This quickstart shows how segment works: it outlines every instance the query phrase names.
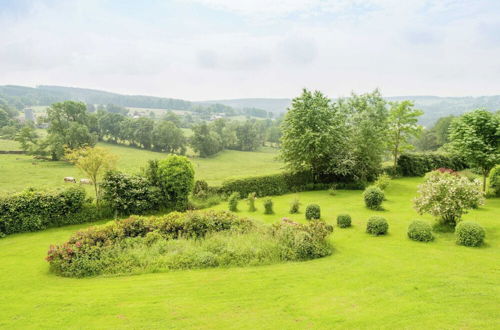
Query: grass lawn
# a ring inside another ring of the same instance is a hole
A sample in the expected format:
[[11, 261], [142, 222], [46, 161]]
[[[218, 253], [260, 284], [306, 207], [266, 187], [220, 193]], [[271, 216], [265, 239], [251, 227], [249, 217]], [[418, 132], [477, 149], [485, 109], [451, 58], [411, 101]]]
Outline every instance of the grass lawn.
[[[336, 251], [331, 256], [311, 261], [256, 267], [181, 271], [132, 276], [77, 279], [57, 277], [48, 272], [48, 265], [43, 259], [50, 244], [63, 242], [76, 230], [89, 224], [50, 229], [42, 232], [19, 234], [0, 239], [0, 328], [10, 329], [41, 328], [142, 328], [209, 328], [280, 329], [317, 328], [497, 329], [500, 321], [500, 223], [500, 199], [490, 199], [485, 206], [466, 215], [465, 219], [480, 222], [487, 229], [486, 245], [480, 248], [468, 248], [455, 245], [453, 234], [438, 234], [434, 243], [418, 243], [406, 238], [407, 223], [418, 217], [410, 204], [421, 178], [406, 178], [393, 181], [386, 194], [385, 211], [371, 211], [364, 208], [360, 191], [339, 191], [335, 197], [325, 191], [307, 192], [274, 197], [275, 215], [263, 215], [262, 198], [257, 201], [257, 213], [238, 212], [266, 222], [278, 221], [284, 215], [303, 222], [303, 213], [291, 217], [287, 211], [291, 200], [298, 195], [303, 204], [302, 212], [311, 201], [322, 206], [322, 219], [333, 224], [338, 213], [347, 212], [353, 217], [353, 228], [335, 230], [331, 238]], [[364, 232], [367, 217], [376, 214], [386, 216], [390, 226], [388, 236], [372, 237]], [[245, 210], [247, 205], [240, 203], [240, 209]], [[214, 208], [227, 208], [221, 204]]]
[[0, 139], [0, 151], [13, 151], [22, 150], [20, 146], [19, 142], [12, 140]]
[[[20, 191], [30, 186], [39, 188], [64, 186], [63, 177], [70, 176], [81, 178], [86, 177], [79, 170], [69, 163], [61, 161], [54, 162], [50, 161], [34, 160], [31, 156], [23, 155], [6, 155], [0, 154], [0, 192]], [[233, 173], [238, 176], [245, 176], [277, 173], [281, 171], [282, 163], [276, 159], [277, 153], [276, 149], [266, 147], [256, 152], [246, 152], [230, 150], [225, 150], [210, 158], [190, 158], [194, 165], [197, 179], [205, 179], [210, 185], [218, 185]], [[137, 173], [146, 166], [148, 160], [165, 158], [167, 154], [106, 143], [98, 143], [119, 157], [117, 169], [130, 173]], [[3, 142], [7, 146], [15, 148], [14, 141], [0, 140], [0, 151]]]

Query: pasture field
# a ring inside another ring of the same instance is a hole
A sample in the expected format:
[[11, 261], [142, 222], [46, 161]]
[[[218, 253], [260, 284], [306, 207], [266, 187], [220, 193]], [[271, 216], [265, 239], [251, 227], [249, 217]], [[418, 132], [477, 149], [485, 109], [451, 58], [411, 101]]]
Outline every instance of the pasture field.
[[[331, 238], [335, 250], [332, 256], [316, 260], [257, 267], [205, 269], [118, 277], [99, 277], [80, 279], [58, 277], [50, 273], [44, 259], [49, 245], [64, 242], [76, 230], [90, 226], [86, 224], [49, 229], [41, 232], [17, 234], [0, 239], [0, 328], [11, 329], [42, 328], [50, 329], [63, 328], [169, 328], [174, 329], [195, 328], [212, 329], [227, 328], [250, 329], [344, 328], [443, 329], [498, 329], [500, 302], [500, 199], [489, 199], [484, 206], [465, 215], [464, 219], [478, 221], [486, 230], [486, 244], [480, 248], [469, 248], [455, 245], [453, 233], [436, 234], [436, 239], [429, 243], [413, 242], [406, 237], [407, 226], [414, 218], [432, 219], [416, 215], [411, 201], [422, 178], [394, 179], [386, 192], [385, 211], [371, 211], [364, 207], [360, 191], [339, 191], [333, 197], [325, 190], [273, 197], [275, 215], [263, 215], [262, 198], [257, 201], [258, 212], [248, 213], [245, 202], [240, 202], [238, 213], [267, 222], [277, 221], [285, 216], [297, 221], [305, 221], [303, 212], [307, 203], [320, 204], [323, 219], [332, 225], [339, 213], [347, 212], [353, 217], [353, 227], [345, 229], [336, 227]], [[366, 218], [376, 214], [385, 216], [390, 224], [388, 236], [374, 237], [365, 233]], [[301, 214], [288, 215], [289, 204], [296, 196], [302, 201]], [[221, 204], [213, 208], [222, 209], [228, 206]]]
[[[47, 188], [64, 186], [63, 178], [70, 175], [80, 179], [85, 176], [76, 168], [67, 162], [61, 161], [51, 162], [53, 161], [34, 160], [31, 156], [23, 155], [0, 155], [0, 192], [20, 191], [27, 187]], [[190, 158], [195, 168], [196, 178], [205, 180], [212, 185], [221, 184], [224, 179], [232, 175], [237, 176], [244, 176], [279, 173], [283, 165], [280, 161], [276, 160], [277, 153], [276, 149], [266, 147], [256, 152], [246, 152], [230, 150], [225, 150], [210, 158]], [[148, 160], [165, 158], [167, 154], [107, 143], [99, 143], [98, 145], [107, 148], [119, 157], [117, 166], [119, 170], [129, 173], [138, 173], [146, 165]], [[0, 144], [6, 141], [5, 145], [14, 148], [16, 141], [0, 140]]]
[[19, 142], [13, 140], [1, 139], [0, 140], [0, 151], [15, 151], [22, 150], [20, 146]]

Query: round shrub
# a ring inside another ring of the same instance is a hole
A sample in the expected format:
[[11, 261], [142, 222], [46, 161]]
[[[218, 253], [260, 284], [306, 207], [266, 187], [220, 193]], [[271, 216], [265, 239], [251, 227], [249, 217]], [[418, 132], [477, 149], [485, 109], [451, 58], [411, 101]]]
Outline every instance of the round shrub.
[[457, 226], [455, 230], [456, 238], [456, 243], [459, 245], [474, 247], [480, 246], [484, 241], [485, 235], [485, 231], [482, 226], [474, 222], [466, 221], [461, 221]]
[[240, 197], [240, 195], [238, 192], [234, 192], [229, 196], [228, 201], [228, 207], [229, 211], [235, 212], [238, 211], [238, 201]]
[[321, 215], [320, 206], [316, 204], [309, 204], [306, 208], [305, 216], [307, 220], [318, 219], [320, 219]]
[[247, 200], [249, 208], [249, 212], [254, 212], [256, 211], [255, 202], [257, 198], [255, 192], [248, 194]]
[[267, 214], [272, 214], [274, 213], [273, 208], [273, 203], [271, 199], [266, 199], [264, 202], [264, 209], [265, 209], [264, 213]]
[[351, 226], [351, 216], [347, 214], [339, 214], [337, 218], [337, 225], [341, 228], [346, 228]]
[[366, 188], [363, 194], [364, 199], [366, 207], [370, 208], [371, 209], [379, 209], [382, 203], [385, 198], [383, 191], [379, 188], [375, 186], [371, 186]]
[[387, 233], [389, 225], [388, 225], [387, 221], [384, 217], [378, 216], [373, 216], [368, 219], [366, 231], [367, 233], [378, 236], [379, 235], [384, 235]]
[[432, 230], [431, 225], [424, 221], [419, 220], [415, 220], [409, 225], [408, 230], [408, 237], [413, 240], [415, 241], [428, 242], [432, 240], [433, 240]]

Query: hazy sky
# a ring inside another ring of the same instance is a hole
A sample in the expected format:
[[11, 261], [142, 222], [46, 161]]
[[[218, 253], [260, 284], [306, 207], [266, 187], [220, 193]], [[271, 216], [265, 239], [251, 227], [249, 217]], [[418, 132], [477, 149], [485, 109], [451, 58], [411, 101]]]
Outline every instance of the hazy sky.
[[348, 95], [351, 91], [364, 92], [379, 87], [384, 95], [436, 95], [451, 96], [500, 94], [500, 0], [266, 0], [228, 0], [112, 1], [100, 0], [64, 1], [48, 0], [44, 1], [0, 0], [0, 84], [36, 85], [47, 84], [102, 89], [120, 93], [153, 95], [194, 100], [249, 97], [294, 97], [304, 87], [321, 90], [332, 97]]

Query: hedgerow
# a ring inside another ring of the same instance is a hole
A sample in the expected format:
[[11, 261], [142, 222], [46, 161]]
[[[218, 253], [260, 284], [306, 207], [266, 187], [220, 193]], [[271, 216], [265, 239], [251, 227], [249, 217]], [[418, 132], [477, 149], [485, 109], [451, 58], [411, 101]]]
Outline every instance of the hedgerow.
[[404, 153], [399, 156], [397, 163], [397, 172], [404, 176], [422, 176], [431, 171], [441, 168], [448, 168], [457, 171], [467, 168], [467, 165], [463, 159], [458, 156], [435, 152], [429, 152], [425, 153]]
[[70, 224], [74, 224], [97, 220], [109, 214], [103, 214], [109, 210], [104, 206], [99, 210], [86, 198], [86, 194], [84, 189], [80, 187], [72, 187], [64, 190], [44, 191], [29, 190], [19, 193], [0, 197], [0, 236], [21, 232], [37, 231], [42, 229]]
[[256, 223], [249, 219], [239, 217], [232, 213], [224, 211], [202, 212], [173, 213], [160, 217], [134, 217], [81, 231], [76, 233], [64, 244], [50, 247], [46, 258], [50, 265], [51, 271], [63, 276], [80, 277], [97, 275], [179, 269], [227, 266], [242, 266], [272, 263], [293, 260], [305, 260], [330, 255], [332, 250], [327, 238], [333, 228], [320, 220], [306, 225], [285, 221], [270, 226]]

